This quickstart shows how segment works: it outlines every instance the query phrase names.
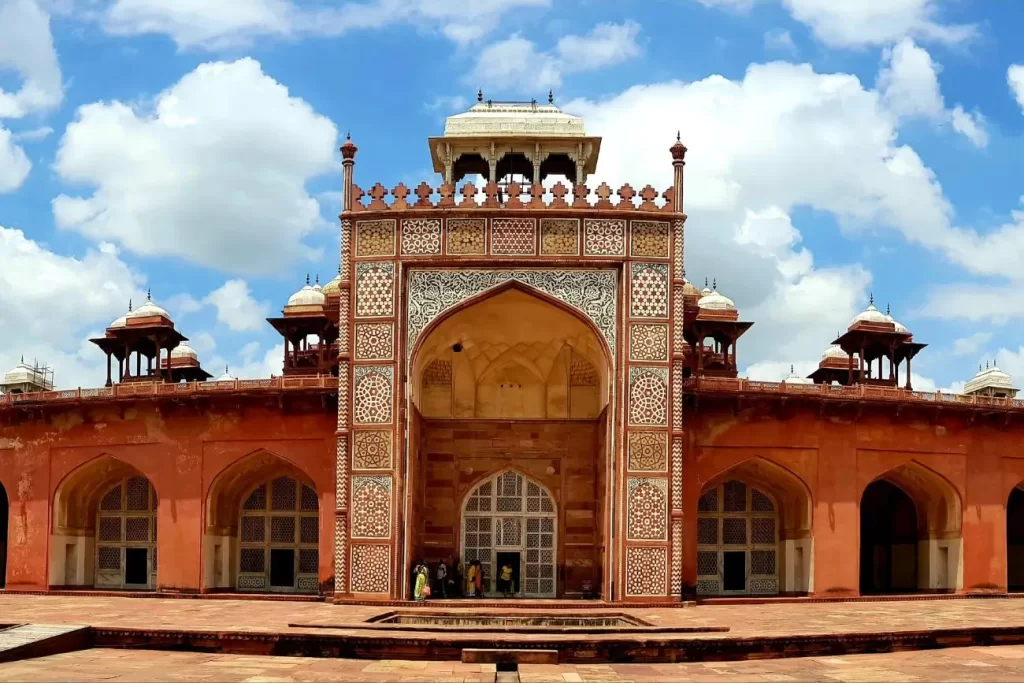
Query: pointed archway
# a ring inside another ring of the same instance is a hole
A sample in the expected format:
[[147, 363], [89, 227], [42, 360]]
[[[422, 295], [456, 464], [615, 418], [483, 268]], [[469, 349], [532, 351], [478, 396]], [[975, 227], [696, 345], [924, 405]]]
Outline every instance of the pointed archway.
[[475, 561], [483, 571], [482, 587], [485, 594], [502, 593], [502, 569], [507, 566], [511, 571], [511, 585], [508, 592], [521, 597], [536, 598], [554, 598], [557, 592], [557, 533], [558, 509], [550, 492], [541, 484], [511, 469], [487, 477], [470, 490], [462, 503], [461, 554], [467, 566]]
[[1007, 588], [1009, 592], [1024, 592], [1024, 491], [1021, 487], [1024, 483], [1012, 488], [1007, 501], [1006, 510], [1007, 566]]
[[925, 592], [953, 592], [961, 587], [963, 562], [961, 531], [962, 517], [960, 496], [952, 484], [936, 472], [916, 461], [909, 461], [882, 474], [865, 487], [860, 500], [860, 593], [867, 594]]
[[802, 595], [812, 591], [813, 539], [811, 535], [811, 495], [806, 483], [791, 471], [766, 459], [755, 457], [731, 466], [704, 484], [698, 503], [697, 591], [699, 595]]
[[[485, 555], [480, 561], [497, 562], [498, 549], [467, 545], [464, 524], [486, 525], [493, 522], [465, 515], [461, 505], [486, 472], [488, 477], [512, 468], [548, 494], [558, 512], [550, 521], [537, 522], [560, 547], [552, 549], [553, 568], [529, 568], [545, 575], [529, 576], [524, 563], [518, 592], [533, 595], [609, 594], [607, 570], [613, 550], [608, 514], [611, 432], [614, 373], [604, 332], [581, 310], [514, 278], [451, 307], [422, 327], [410, 359], [408, 405], [410, 450], [406, 484], [410, 505], [405, 514], [405, 564], [424, 558], [432, 565], [443, 558], [451, 564], [479, 558], [461, 555], [466, 548]], [[362, 444], [391, 437], [358, 425], [354, 431], [353, 486], [374, 476], [378, 462]], [[371, 528], [354, 509], [352, 529], [363, 530]], [[525, 545], [518, 551], [506, 547], [502, 552], [531, 554]], [[496, 580], [499, 567], [493, 567], [488, 580]], [[523, 528], [524, 544], [529, 533]]]
[[83, 464], [68, 474], [58, 485], [53, 502], [49, 582], [51, 586], [151, 590], [156, 590], [158, 566], [156, 513], [158, 504], [157, 493], [148, 477], [129, 463], [109, 455], [102, 455]]
[[317, 593], [319, 586], [319, 501], [313, 480], [296, 465], [273, 453], [263, 450], [245, 456], [231, 464], [215, 478], [207, 494], [204, 546], [204, 589], [264, 593]]
[[5, 489], [2, 483], [0, 483], [0, 588], [4, 588], [6, 584], [7, 551], [9, 516], [9, 500]]

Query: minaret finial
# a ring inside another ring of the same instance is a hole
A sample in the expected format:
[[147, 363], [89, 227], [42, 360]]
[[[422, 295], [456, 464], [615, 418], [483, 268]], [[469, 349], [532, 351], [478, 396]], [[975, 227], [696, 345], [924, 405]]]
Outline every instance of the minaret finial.
[[548, 98], [548, 102], [549, 104], [553, 104], [553, 90], [549, 89]]
[[340, 276], [342, 272], [342, 268], [341, 263], [339, 263], [338, 268], [338, 273]]
[[985, 367], [987, 369], [989, 369], [989, 362], [990, 361], [986, 360]]
[[791, 364], [790, 371], [791, 371], [791, 375], [795, 374], [795, 371], [794, 366], [795, 365]]
[[478, 89], [477, 96], [477, 100], [478, 104], [483, 102], [483, 98], [482, 89]]
[[306, 278], [306, 285], [309, 286], [310, 284], [310, 276], [308, 272], [307, 271]]
[[679, 143], [681, 143], [681, 131], [679, 130], [677, 130], [677, 140], [675, 140]]
[[350, 131], [346, 131], [346, 141], [350, 141], [351, 140]]
[[151, 301], [151, 288], [150, 288], [148, 289], [147, 290], [147, 302]]
[[705, 288], [709, 287], [708, 286], [708, 279], [709, 278], [705, 277]]

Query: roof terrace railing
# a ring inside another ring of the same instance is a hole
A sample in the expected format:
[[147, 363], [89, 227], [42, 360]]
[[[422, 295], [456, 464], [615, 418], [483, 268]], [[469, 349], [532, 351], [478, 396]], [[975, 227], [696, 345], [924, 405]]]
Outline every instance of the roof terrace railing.
[[[675, 190], [670, 187], [662, 193], [648, 185], [638, 192], [627, 183], [615, 191], [604, 182], [593, 190], [582, 184], [569, 189], [559, 181], [549, 189], [540, 184], [522, 185], [512, 182], [504, 188], [495, 183], [488, 183], [480, 190], [470, 181], [460, 186], [442, 185], [436, 189], [422, 181], [413, 191], [401, 183], [390, 191], [378, 182], [367, 192], [353, 184], [352, 213], [400, 210], [467, 210], [490, 209], [515, 210], [583, 210], [674, 213]], [[390, 195], [391, 201], [384, 200]], [[594, 195], [593, 201], [588, 197]]]
[[704, 377], [700, 378], [688, 378], [683, 381], [683, 390], [702, 393], [758, 393], [780, 395], [814, 395], [830, 398], [869, 399], [888, 402], [949, 403], [960, 405], [1012, 409], [1024, 409], [1024, 399], [999, 398], [986, 396], [944, 393], [940, 391], [932, 392], [914, 391], [898, 388], [863, 385], [845, 386], [821, 384], [792, 384], [784, 382], [769, 382], [741, 379]]
[[69, 403], [81, 401], [97, 401], [120, 398], [156, 396], [184, 396], [215, 393], [265, 391], [284, 391], [318, 389], [337, 389], [338, 379], [332, 376], [313, 376], [309, 377], [278, 377], [266, 379], [193, 382], [173, 384], [157, 382], [133, 382], [101, 388], [83, 388], [67, 390], [0, 395], [0, 408], [9, 406], [35, 404]]

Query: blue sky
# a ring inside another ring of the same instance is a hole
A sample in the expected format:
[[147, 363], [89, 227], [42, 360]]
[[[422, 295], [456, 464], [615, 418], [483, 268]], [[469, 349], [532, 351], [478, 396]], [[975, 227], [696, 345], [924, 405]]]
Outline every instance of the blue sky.
[[1024, 67], [1024, 52], [1015, 43], [1024, 25], [1024, 4], [956, 0], [652, 0], [642, 3], [542, 0], [365, 0], [359, 3], [294, 0], [76, 0], [0, 0], [0, 330], [0, 367], [11, 366], [23, 354], [52, 364], [60, 386], [100, 384], [104, 357], [86, 342], [150, 289], [214, 371], [226, 364], [239, 376], [265, 376], [280, 369], [279, 339], [262, 318], [277, 311], [309, 273], [328, 280], [337, 269], [339, 144], [348, 130], [360, 148], [355, 178], [360, 185], [432, 182], [426, 138], [441, 131], [444, 117], [469, 106], [478, 88], [493, 99], [542, 99], [551, 88], [559, 105], [586, 118], [588, 131], [605, 136], [596, 182], [667, 185], [672, 171], [667, 150], [678, 129], [690, 150], [686, 172], [687, 270], [691, 279], [715, 278], [755, 326], [739, 347], [741, 365], [750, 377], [781, 380], [791, 365], [809, 372], [833, 335], [866, 306], [870, 295], [930, 346], [915, 364], [916, 388], [958, 388], [986, 358], [1024, 379], [1024, 206]]

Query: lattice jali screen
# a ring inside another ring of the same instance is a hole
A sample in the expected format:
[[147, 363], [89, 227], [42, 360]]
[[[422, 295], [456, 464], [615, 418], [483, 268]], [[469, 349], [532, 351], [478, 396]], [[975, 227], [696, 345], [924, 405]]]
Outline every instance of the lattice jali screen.
[[[124, 478], [112, 485], [100, 499], [96, 515], [95, 587], [148, 589], [156, 586], [156, 519], [157, 499], [154, 489], [147, 478], [140, 476]], [[145, 581], [139, 581], [144, 575]]]
[[[779, 509], [769, 494], [734, 479], [704, 492], [698, 500], [697, 534], [698, 538], [697, 569], [697, 592], [702, 595], [731, 594], [772, 594], [778, 592], [779, 544]], [[735, 563], [736, 555], [731, 556], [730, 569], [726, 570], [726, 553], [742, 553], [742, 576], [738, 576], [739, 566]]]
[[473, 560], [479, 560], [485, 571], [486, 590], [493, 591], [498, 552], [520, 552], [520, 586], [515, 587], [521, 594], [533, 597], [553, 597], [556, 593], [556, 506], [551, 496], [542, 486], [512, 471], [502, 473], [483, 482], [467, 496], [463, 511], [463, 560], [467, 563]]
[[316, 592], [319, 584], [319, 505], [317, 493], [313, 488], [290, 477], [282, 476], [256, 486], [244, 500], [239, 513], [239, 555], [236, 586], [239, 591]]

